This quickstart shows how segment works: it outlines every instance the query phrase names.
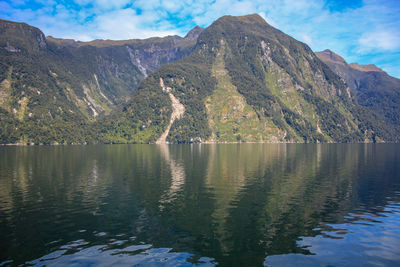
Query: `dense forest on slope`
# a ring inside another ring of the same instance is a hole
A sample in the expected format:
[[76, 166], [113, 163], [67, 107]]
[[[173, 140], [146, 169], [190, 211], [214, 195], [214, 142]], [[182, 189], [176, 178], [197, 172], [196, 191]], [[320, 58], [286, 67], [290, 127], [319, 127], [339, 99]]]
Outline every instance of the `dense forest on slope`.
[[93, 142], [97, 140], [93, 127], [98, 118], [110, 114], [117, 106], [122, 105], [131, 98], [142, 80], [150, 73], [157, 69], [162, 65], [175, 61], [189, 54], [195, 43], [200, 29], [196, 29], [186, 38], [171, 36], [163, 38], [152, 38], [145, 40], [134, 40], [120, 41], [98, 40], [90, 42], [78, 42], [50, 37], [46, 38], [40, 30], [25, 24], [0, 20], [0, 125], [1, 129], [0, 138], [0, 143], [76, 143]]
[[[191, 142], [196, 141], [227, 142], [356, 142], [371, 140], [367, 132], [359, 130], [360, 121], [352, 114], [355, 104], [345, 83], [312, 53], [310, 48], [270, 26], [257, 15], [240, 17], [222, 17], [202, 32], [191, 55], [175, 63], [166, 65], [151, 75], [139, 88], [137, 93], [128, 104], [130, 108], [120, 113], [120, 119], [112, 120], [111, 125], [125, 125], [124, 131], [119, 133], [116, 127], [110, 126], [108, 132], [112, 132], [116, 141], [129, 142], [153, 142], [168, 124], [168, 116], [159, 116], [172, 107], [159, 85], [161, 77], [171, 89], [173, 93], [186, 107], [186, 111], [182, 119], [175, 122], [168, 136], [168, 142]], [[132, 138], [124, 134], [129, 127], [143, 132], [144, 139]], [[140, 106], [140, 99], [153, 99], [152, 105]], [[251, 122], [245, 127], [241, 120]], [[153, 119], [163, 117], [162, 121]]]
[[[167, 142], [178, 143], [205, 142], [347, 142], [398, 141], [400, 105], [398, 80], [375, 68], [358, 65], [346, 66], [338, 71], [337, 65], [313, 53], [307, 45], [296, 40], [269, 25], [257, 14], [239, 17], [226, 16], [219, 19], [206, 29], [196, 27], [184, 38], [176, 36], [124, 41], [97, 40], [87, 43], [44, 36], [38, 29], [24, 24], [0, 20], [0, 143], [33, 143], [40, 144], [63, 143], [153, 143], [164, 133], [167, 137]], [[171, 120], [175, 108], [173, 99], [183, 106], [183, 115]]]
[[390, 76], [385, 72], [373, 65], [360, 65], [356, 63], [349, 64], [340, 56], [329, 50], [325, 50], [321, 52], [316, 52], [316, 55], [338, 75], [343, 79], [350, 88], [355, 100], [357, 104], [354, 112], [362, 123], [361, 127], [367, 130], [373, 131], [372, 136], [376, 142], [375, 138], [394, 141], [399, 141], [400, 124], [400, 80]]

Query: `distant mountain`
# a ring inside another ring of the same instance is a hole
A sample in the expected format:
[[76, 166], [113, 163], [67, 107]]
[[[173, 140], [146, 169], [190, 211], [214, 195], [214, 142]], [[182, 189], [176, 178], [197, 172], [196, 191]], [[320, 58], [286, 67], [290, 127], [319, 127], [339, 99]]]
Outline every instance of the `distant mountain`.
[[354, 69], [364, 72], [371, 72], [369, 71], [378, 72], [384, 72], [384, 71], [373, 64], [361, 65], [357, 63], [350, 63], [349, 66]]
[[380, 134], [393, 137], [385, 139], [398, 140], [400, 129], [400, 79], [392, 77], [382, 70], [374, 65], [360, 65], [356, 63], [347, 64], [345, 60], [330, 50], [325, 50], [321, 52], [316, 52], [316, 55], [325, 63], [337, 74], [347, 82], [358, 104], [364, 108], [364, 113], [367, 112], [370, 114], [363, 115], [369, 117], [368, 121], [377, 123], [382, 125], [376, 127], [386, 132], [386, 134], [382, 133]]
[[88, 132], [92, 128], [87, 125], [100, 116], [108, 114], [119, 105], [123, 103], [132, 96], [141, 80], [164, 64], [170, 63], [188, 55], [194, 47], [200, 28], [193, 29], [186, 38], [175, 36], [142, 40], [115, 41], [107, 40], [97, 40], [89, 42], [77, 42], [70, 40], [47, 37], [38, 29], [23, 23], [0, 20], [0, 124], [1, 128], [0, 143], [25, 143], [76, 142], [80, 143], [88, 141]]

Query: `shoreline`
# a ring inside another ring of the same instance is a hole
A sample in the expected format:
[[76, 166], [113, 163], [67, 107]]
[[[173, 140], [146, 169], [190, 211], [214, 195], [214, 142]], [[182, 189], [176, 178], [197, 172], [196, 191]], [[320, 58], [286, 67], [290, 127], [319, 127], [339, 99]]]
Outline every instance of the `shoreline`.
[[340, 143], [338, 142], [317, 142], [313, 143], [299, 142], [213, 142], [207, 141], [205, 142], [181, 143], [169, 143], [167, 142], [162, 144], [152, 143], [70, 143], [72, 144], [56, 143], [45, 144], [41, 143], [40, 144], [28, 143], [16, 143], [0, 144], [0, 146], [22, 146], [26, 147], [33, 146], [80, 146], [101, 145], [146, 145], [144, 144], [153, 145], [188, 145], [199, 144], [199, 145], [203, 144], [207, 145], [218, 144], [398, 144], [399, 142], [359, 142]]

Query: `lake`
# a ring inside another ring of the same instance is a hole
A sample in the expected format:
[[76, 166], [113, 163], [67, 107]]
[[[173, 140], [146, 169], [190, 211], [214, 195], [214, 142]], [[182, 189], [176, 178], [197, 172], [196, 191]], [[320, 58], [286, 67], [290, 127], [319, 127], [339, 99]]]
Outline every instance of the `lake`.
[[28, 265], [41, 266], [85, 265], [170, 266], [400, 266], [400, 144], [194, 144], [190, 145], [124, 145], [0, 147], [0, 266]]

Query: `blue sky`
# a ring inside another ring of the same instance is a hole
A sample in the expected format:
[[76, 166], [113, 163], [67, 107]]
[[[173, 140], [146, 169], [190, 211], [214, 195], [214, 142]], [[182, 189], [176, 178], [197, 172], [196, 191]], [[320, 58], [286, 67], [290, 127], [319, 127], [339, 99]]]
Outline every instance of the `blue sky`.
[[96, 39], [128, 39], [170, 35], [177, 34], [182, 36], [196, 25], [206, 27], [219, 17], [225, 15], [243, 15], [253, 13], [257, 13], [264, 17], [268, 23], [299, 40], [305, 42], [315, 51], [320, 51], [328, 48], [342, 56], [350, 63], [355, 62], [362, 64], [375, 64], [383, 69], [393, 76], [400, 78], [400, 0], [279, 0], [214, 0], [210, 1], [188, 0], [69, 0], [10, 0], [0, 1], [0, 18], [27, 23], [39, 28], [47, 35], [63, 38], [69, 38], [85, 41]]

